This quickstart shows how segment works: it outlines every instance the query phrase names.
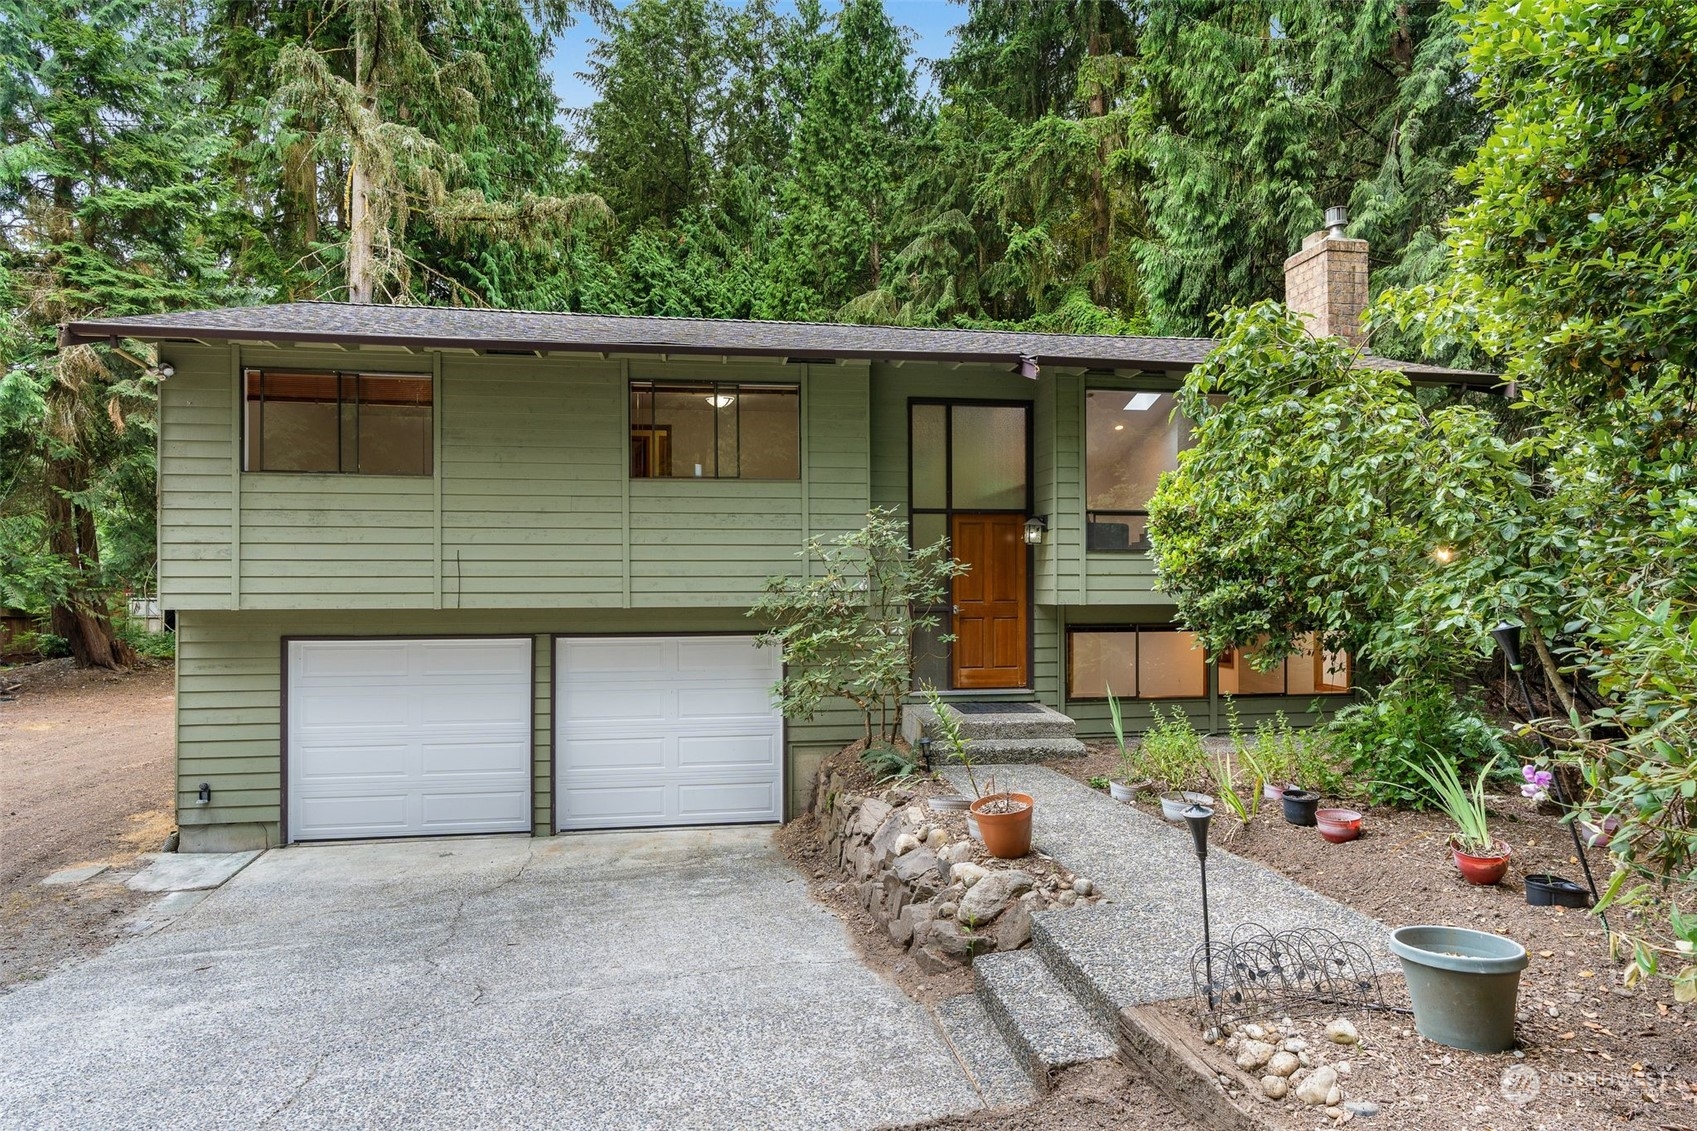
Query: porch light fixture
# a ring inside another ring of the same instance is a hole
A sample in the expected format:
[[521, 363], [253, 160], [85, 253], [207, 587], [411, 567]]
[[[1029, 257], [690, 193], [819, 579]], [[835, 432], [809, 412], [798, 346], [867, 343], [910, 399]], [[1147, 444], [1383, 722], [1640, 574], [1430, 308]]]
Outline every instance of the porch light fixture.
[[720, 393], [709, 395], [705, 398], [711, 406], [717, 409], [721, 409], [726, 408], [735, 403], [736, 399], [735, 395]]
[[208, 805], [211, 800], [212, 787], [209, 782], [204, 782], [199, 783], [196, 805]]
[[1156, 405], [1161, 398], [1162, 394], [1154, 392], [1138, 392], [1133, 394], [1125, 407], [1125, 411], [1148, 411]]
[[1047, 528], [1047, 516], [1033, 516], [1024, 523], [1024, 539], [1026, 544], [1034, 546], [1041, 544]]

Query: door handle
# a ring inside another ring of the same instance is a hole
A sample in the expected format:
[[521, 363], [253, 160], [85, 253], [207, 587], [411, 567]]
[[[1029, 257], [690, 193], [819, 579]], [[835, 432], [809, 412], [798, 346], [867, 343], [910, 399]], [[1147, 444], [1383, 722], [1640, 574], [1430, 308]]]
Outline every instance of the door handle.
[[951, 608], [952, 608], [952, 615], [958, 615], [961, 613], [961, 609], [958, 604], [954, 604]]

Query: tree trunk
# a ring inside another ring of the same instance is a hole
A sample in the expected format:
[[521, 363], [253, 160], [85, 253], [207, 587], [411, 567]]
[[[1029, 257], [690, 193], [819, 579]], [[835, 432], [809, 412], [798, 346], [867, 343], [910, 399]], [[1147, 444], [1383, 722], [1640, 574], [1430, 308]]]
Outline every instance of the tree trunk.
[[69, 461], [49, 460], [46, 516], [50, 550], [70, 564], [74, 578], [63, 599], [50, 609], [50, 630], [65, 640], [78, 667], [98, 667], [116, 670], [130, 666], [137, 660], [134, 651], [116, 635], [98, 586], [98, 551], [93, 516], [66, 496], [87, 489], [86, 477], [81, 467]]
[[[1108, 156], [1106, 133], [1097, 139], [1098, 159], [1090, 174], [1092, 229], [1092, 256], [1097, 265], [1092, 287], [1093, 297], [1099, 304], [1107, 301], [1107, 261], [1109, 254], [1110, 230], [1110, 211], [1104, 172]], [[1099, 72], [1088, 101], [1088, 113], [1093, 118], [1102, 119], [1107, 113], [1107, 92]], [[1104, 38], [1099, 32], [1091, 35], [1086, 52], [1092, 57], [1098, 57], [1104, 53]]]
[[[367, 163], [370, 159], [356, 139], [351, 149], [349, 176], [349, 238], [347, 258], [348, 302], [369, 303], [375, 301], [376, 280], [374, 219], [370, 204], [371, 178]], [[360, 91], [361, 114], [376, 115], [375, 93], [368, 84], [367, 75], [370, 66], [365, 38], [362, 32], [356, 38], [354, 80]]]
[[1527, 626], [1527, 632], [1539, 660], [1540, 666], [1554, 695], [1570, 718], [1578, 718], [1575, 703], [1564, 684], [1560, 670], [1542, 634], [1535, 626], [1535, 622], [1526, 610], [1522, 610], [1522, 620]]

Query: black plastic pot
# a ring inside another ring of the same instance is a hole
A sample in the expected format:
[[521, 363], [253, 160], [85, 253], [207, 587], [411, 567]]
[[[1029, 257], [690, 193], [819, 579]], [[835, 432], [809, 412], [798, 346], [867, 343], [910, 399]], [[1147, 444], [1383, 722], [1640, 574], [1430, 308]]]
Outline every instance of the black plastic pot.
[[1527, 904], [1537, 906], [1557, 906], [1582, 909], [1590, 906], [1590, 893], [1585, 887], [1565, 878], [1550, 874], [1528, 874], [1525, 878]]
[[1287, 788], [1282, 797], [1282, 807], [1285, 820], [1294, 825], [1305, 827], [1313, 827], [1317, 824], [1316, 811], [1318, 804], [1321, 799], [1319, 795], [1306, 790]]

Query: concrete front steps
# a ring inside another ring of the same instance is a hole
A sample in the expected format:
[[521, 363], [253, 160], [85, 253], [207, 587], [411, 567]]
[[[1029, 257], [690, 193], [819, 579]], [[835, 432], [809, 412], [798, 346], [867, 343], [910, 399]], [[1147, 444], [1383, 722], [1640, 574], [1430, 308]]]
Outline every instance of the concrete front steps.
[[[1033, 700], [981, 699], [956, 699], [944, 705], [959, 722], [968, 753], [975, 761], [987, 763], [1032, 763], [1058, 758], [1082, 757], [1087, 751], [1077, 738], [1074, 719]], [[911, 745], [925, 738], [940, 739], [935, 712], [926, 704], [910, 704], [904, 708], [903, 733]]]

